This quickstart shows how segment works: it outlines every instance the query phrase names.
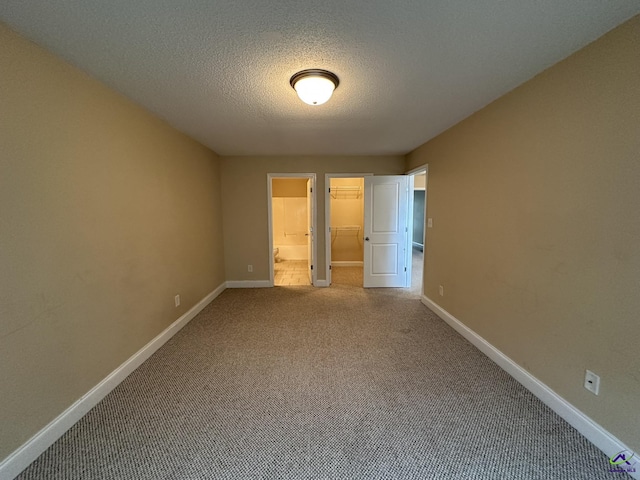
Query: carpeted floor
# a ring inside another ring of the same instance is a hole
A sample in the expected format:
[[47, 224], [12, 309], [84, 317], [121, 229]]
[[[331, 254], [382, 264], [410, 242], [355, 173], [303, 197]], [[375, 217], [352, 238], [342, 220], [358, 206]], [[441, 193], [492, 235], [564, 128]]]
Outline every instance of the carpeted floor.
[[364, 289], [341, 284], [328, 288], [296, 287], [227, 290], [129, 377], [24, 472], [19, 479], [527, 479], [586, 479], [621, 478], [607, 472], [607, 457], [415, 299], [398, 289]]

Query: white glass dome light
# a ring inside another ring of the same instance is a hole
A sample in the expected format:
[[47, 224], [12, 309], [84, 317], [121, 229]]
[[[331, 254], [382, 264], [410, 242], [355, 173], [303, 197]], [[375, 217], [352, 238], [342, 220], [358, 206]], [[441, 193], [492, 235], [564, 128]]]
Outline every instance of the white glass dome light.
[[300, 99], [307, 104], [314, 106], [326, 103], [331, 97], [335, 88], [339, 85], [339, 80], [337, 76], [331, 72], [319, 69], [307, 69], [299, 72], [293, 75], [290, 80], [290, 84], [296, 91]]

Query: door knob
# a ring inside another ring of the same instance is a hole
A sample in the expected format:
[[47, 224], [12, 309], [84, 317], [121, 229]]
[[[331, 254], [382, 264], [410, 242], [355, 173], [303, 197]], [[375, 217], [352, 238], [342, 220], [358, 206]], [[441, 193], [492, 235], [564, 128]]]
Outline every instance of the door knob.
[[369, 241], [369, 237], [365, 237], [365, 241]]

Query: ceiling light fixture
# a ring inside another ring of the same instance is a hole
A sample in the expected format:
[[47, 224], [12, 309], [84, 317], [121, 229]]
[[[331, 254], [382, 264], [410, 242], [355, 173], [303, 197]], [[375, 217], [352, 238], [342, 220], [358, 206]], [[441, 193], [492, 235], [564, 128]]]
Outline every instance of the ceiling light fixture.
[[295, 89], [300, 99], [304, 102], [310, 105], [321, 105], [328, 101], [339, 84], [339, 79], [334, 73], [320, 69], [307, 69], [296, 73], [291, 77], [290, 82], [291, 86]]

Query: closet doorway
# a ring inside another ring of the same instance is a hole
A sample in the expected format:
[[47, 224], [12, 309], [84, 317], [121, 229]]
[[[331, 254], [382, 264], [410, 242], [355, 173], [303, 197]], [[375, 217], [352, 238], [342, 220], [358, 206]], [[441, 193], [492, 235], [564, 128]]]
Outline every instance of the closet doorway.
[[[408, 288], [409, 293], [419, 296], [423, 294], [423, 281], [424, 259], [427, 167], [425, 165], [403, 176], [376, 177], [371, 174], [325, 174], [325, 190], [326, 247], [327, 275], [328, 284], [347, 285], [362, 287], [367, 286], [364, 277], [368, 275], [366, 265], [369, 260], [369, 270], [382, 270], [375, 264], [380, 262], [380, 253], [373, 252], [366, 258], [368, 245], [364, 243], [371, 234], [364, 231], [372, 228], [370, 222], [368, 228], [365, 220], [368, 210], [369, 220], [378, 211], [376, 206], [379, 202], [372, 201], [371, 187], [379, 183], [376, 179], [390, 182], [395, 178], [404, 177], [408, 179], [401, 191], [406, 191], [407, 205], [398, 212], [398, 220], [402, 217], [402, 222], [408, 229], [402, 241], [402, 266], [395, 270], [404, 270], [402, 285], [393, 285], [388, 282], [375, 286]], [[387, 203], [383, 200], [382, 211], [388, 209]], [[387, 185], [381, 185], [380, 191], [385, 192]], [[381, 276], [388, 277], [387, 272], [382, 272]]]
[[326, 235], [326, 258], [328, 267], [327, 276], [328, 283], [347, 285], [363, 287], [363, 277], [364, 243], [363, 235], [364, 229], [364, 177], [372, 174], [325, 174], [325, 184], [327, 188], [325, 199], [325, 214], [328, 227]]
[[292, 286], [315, 285], [315, 273], [313, 268], [315, 259], [315, 207], [314, 196], [315, 174], [268, 174], [268, 213], [269, 225], [270, 281], [272, 286]]

